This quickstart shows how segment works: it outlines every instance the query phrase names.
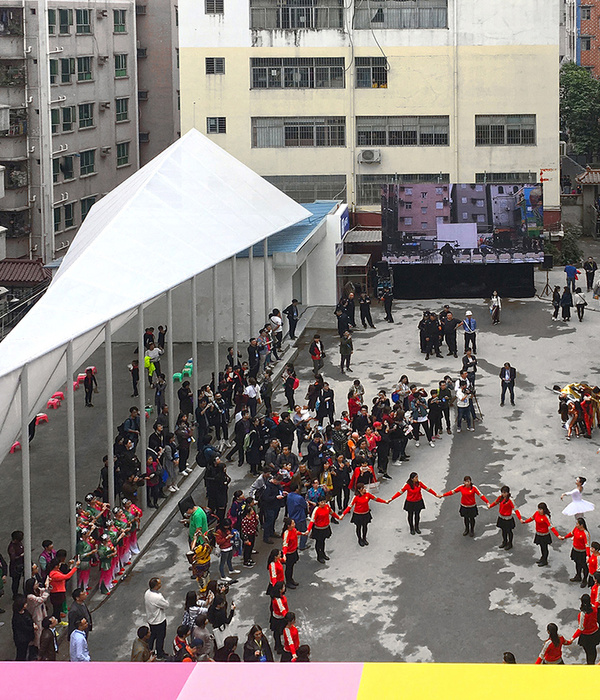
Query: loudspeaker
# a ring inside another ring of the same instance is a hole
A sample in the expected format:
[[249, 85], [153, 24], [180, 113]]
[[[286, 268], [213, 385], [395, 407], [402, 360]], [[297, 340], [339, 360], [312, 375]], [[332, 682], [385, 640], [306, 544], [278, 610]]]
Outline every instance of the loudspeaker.
[[544, 258], [543, 262], [540, 266], [540, 270], [545, 271], [549, 271], [553, 269], [554, 263], [553, 259], [553, 255], [548, 254], [544, 254]]
[[195, 507], [195, 502], [192, 496], [188, 495], [182, 499], [178, 502], [178, 507], [182, 516], [185, 516], [186, 512], [191, 508]]

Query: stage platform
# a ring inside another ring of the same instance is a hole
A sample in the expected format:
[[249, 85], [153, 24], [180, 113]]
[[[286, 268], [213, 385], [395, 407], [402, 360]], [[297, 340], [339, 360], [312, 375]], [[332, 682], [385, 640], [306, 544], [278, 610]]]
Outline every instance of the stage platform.
[[394, 297], [398, 299], [459, 298], [488, 298], [495, 289], [501, 297], [526, 298], [534, 297], [536, 291], [534, 285], [534, 270], [537, 265], [529, 263], [466, 264], [390, 264]]

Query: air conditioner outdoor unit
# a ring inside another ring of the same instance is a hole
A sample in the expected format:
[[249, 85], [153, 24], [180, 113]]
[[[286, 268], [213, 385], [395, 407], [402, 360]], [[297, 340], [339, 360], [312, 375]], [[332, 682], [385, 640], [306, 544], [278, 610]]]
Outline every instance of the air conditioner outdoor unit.
[[111, 151], [111, 147], [109, 146], [104, 146], [106, 147], [101, 147], [101, 155], [104, 156], [108, 155]]
[[381, 151], [378, 149], [367, 149], [359, 152], [358, 157], [358, 163], [381, 163]]
[[99, 56], [98, 57], [98, 63], [100, 64], [104, 64], [108, 62], [109, 58], [109, 56], [107, 55], [101, 55]]
[[96, 15], [98, 19], [102, 18], [106, 18], [108, 15], [108, 10], [104, 9], [100, 9], [102, 10], [97, 10], [97, 11]]
[[101, 111], [106, 110], [104, 109], [109, 109], [111, 105], [110, 101], [104, 101], [99, 103], [99, 107]]

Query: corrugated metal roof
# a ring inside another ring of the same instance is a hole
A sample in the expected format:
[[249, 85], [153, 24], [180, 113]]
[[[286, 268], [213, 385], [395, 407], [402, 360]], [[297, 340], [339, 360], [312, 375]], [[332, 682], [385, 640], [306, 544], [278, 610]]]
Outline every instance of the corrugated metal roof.
[[580, 175], [576, 177], [576, 181], [580, 184], [596, 185], [600, 183], [600, 169], [593, 169], [588, 167], [585, 172]]
[[337, 264], [338, 267], [366, 267], [370, 260], [372, 254], [366, 253], [360, 253], [356, 254], [343, 254]]
[[50, 271], [45, 269], [41, 260], [17, 259], [6, 258], [0, 261], [0, 285], [10, 287], [21, 286], [25, 287], [38, 285], [51, 279], [51, 275]]
[[370, 230], [354, 230], [349, 232], [343, 240], [348, 243], [378, 243], [382, 242], [382, 231], [379, 229], [374, 229]]
[[[269, 237], [268, 248], [268, 254], [279, 253], [292, 253], [297, 251], [326, 216], [336, 208], [339, 202], [332, 200], [318, 200], [312, 203], [301, 204], [311, 212], [311, 216], [296, 224], [282, 230]], [[263, 245], [261, 241], [255, 245], [253, 251], [255, 257], [263, 257]], [[248, 257], [248, 251], [244, 251], [237, 256], [243, 258]]]

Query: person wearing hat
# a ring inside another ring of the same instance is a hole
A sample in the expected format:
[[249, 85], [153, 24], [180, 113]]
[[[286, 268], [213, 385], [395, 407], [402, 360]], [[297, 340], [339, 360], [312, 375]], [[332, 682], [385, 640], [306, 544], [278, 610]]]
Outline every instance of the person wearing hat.
[[469, 309], [465, 314], [465, 318], [463, 322], [465, 349], [465, 354], [471, 345], [472, 347], [473, 353], [477, 353], [476, 342], [477, 323], [473, 317], [472, 313]]

